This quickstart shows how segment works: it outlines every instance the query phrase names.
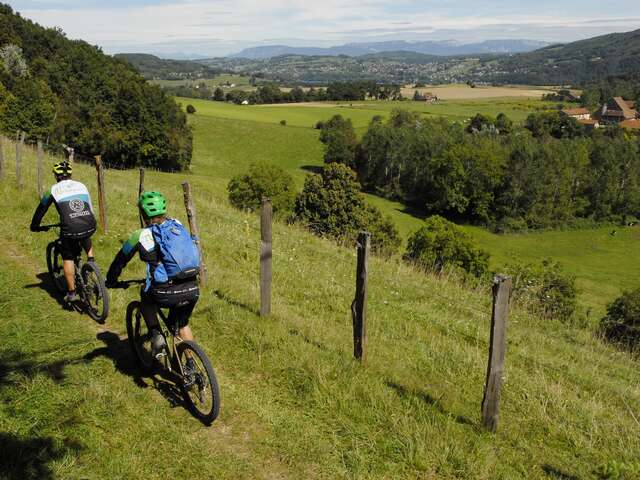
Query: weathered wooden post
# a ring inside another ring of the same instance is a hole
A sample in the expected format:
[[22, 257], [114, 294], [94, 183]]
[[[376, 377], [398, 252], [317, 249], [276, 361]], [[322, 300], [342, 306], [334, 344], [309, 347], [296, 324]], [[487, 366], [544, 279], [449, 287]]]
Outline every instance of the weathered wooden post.
[[[136, 203], [144, 191], [144, 181], [145, 171], [143, 167], [139, 167], [139, 184], [138, 197], [136, 201]], [[140, 211], [139, 215], [140, 223], [141, 227], [144, 227], [144, 219], [142, 214]]]
[[72, 147], [68, 147], [69, 156], [68, 157], [68, 163], [71, 165], [73, 165], [74, 161], [74, 148]]
[[43, 171], [44, 153], [42, 140], [38, 138], [37, 143], [37, 192], [39, 197], [42, 197], [43, 193]]
[[197, 223], [196, 211], [192, 196], [189, 182], [182, 183], [184, 198], [184, 202], [191, 234], [194, 238], [200, 255], [200, 272], [199, 276], [200, 282], [200, 286], [203, 287], [206, 285], [207, 277], [207, 273], [205, 265], [202, 246]]
[[25, 132], [20, 132], [16, 142], [16, 177], [18, 186], [23, 187], [21, 165], [22, 167], [22, 149], [24, 144], [25, 136]]
[[272, 204], [269, 198], [263, 196], [261, 206], [261, 237], [260, 260], [260, 316], [265, 317], [271, 314], [272, 273]]
[[3, 150], [4, 144], [4, 139], [2, 135], [0, 133], [0, 179], [1, 181], [4, 177], [5, 166], [4, 161], [4, 148]]
[[494, 277], [493, 286], [493, 304], [490, 336], [489, 355], [485, 387], [482, 405], [482, 425], [491, 432], [495, 432], [497, 427], [499, 412], [500, 391], [502, 386], [506, 348], [506, 335], [512, 279], [508, 276], [499, 274]]
[[97, 172], [98, 193], [99, 213], [99, 217], [102, 230], [106, 233], [108, 229], [106, 211], [105, 187], [104, 184], [104, 173], [103, 166], [101, 160], [101, 155], [97, 155], [95, 158], [95, 165]]
[[356, 289], [354, 301], [352, 303], [353, 341], [354, 341], [354, 357], [363, 362], [366, 360], [367, 335], [366, 323], [367, 311], [368, 286], [368, 261], [370, 250], [370, 242], [371, 234], [367, 232], [362, 232], [358, 235], [357, 250]]

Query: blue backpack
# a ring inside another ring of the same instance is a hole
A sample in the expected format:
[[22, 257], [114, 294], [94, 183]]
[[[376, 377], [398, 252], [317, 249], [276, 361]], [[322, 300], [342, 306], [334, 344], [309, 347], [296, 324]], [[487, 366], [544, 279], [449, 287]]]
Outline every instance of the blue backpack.
[[154, 272], [154, 283], [165, 283], [170, 280], [179, 279], [185, 279], [194, 277], [199, 273], [200, 261], [199, 252], [193, 238], [180, 223], [172, 219], [168, 219], [161, 224], [156, 224], [152, 225], [151, 230], [155, 241], [160, 251], [160, 262]]

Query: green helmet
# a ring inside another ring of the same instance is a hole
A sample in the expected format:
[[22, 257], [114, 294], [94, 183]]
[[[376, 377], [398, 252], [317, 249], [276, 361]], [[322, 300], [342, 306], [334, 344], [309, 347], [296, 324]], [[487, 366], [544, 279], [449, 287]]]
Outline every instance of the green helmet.
[[154, 191], [149, 192], [143, 192], [139, 198], [138, 205], [143, 214], [147, 218], [155, 217], [166, 214], [167, 206], [166, 200], [160, 192]]

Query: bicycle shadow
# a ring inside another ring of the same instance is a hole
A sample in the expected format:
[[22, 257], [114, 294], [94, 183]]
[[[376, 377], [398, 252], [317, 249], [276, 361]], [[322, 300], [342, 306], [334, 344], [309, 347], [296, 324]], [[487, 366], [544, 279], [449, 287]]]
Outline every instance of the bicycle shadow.
[[[127, 337], [122, 338], [114, 332], [110, 331], [104, 331], [97, 334], [96, 338], [104, 343], [104, 346], [97, 348], [87, 354], [83, 357], [87, 362], [99, 357], [104, 357], [110, 359], [118, 372], [132, 378], [134, 384], [140, 388], [147, 388], [151, 386], [158, 391], [168, 402], [172, 408], [179, 407], [186, 407], [179, 384], [179, 377], [163, 369], [150, 376], [144, 375], [138, 366], [132, 352]], [[147, 381], [151, 382], [150, 386]]]
[[41, 272], [36, 275], [36, 279], [40, 280], [40, 283], [36, 283], [28, 284], [23, 286], [24, 289], [30, 289], [39, 288], [44, 291], [62, 307], [68, 310], [68, 308], [60, 292], [53, 282], [48, 272]]

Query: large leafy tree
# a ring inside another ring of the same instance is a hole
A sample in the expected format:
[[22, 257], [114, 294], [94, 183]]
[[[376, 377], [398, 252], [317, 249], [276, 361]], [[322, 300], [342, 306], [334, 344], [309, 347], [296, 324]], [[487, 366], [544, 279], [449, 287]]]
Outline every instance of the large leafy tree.
[[0, 4], [0, 92], [5, 91], [0, 96], [0, 129], [10, 132], [20, 129], [25, 131], [30, 139], [43, 138], [51, 145], [63, 143], [74, 146], [78, 153], [90, 156], [100, 154], [106, 163], [121, 167], [148, 165], [164, 170], [178, 170], [187, 166], [191, 158], [191, 132], [186, 122], [186, 117], [178, 105], [157, 87], [149, 84], [127, 63], [103, 54], [99, 49], [81, 41], [70, 41], [59, 29], [46, 29], [13, 13], [9, 6]]

